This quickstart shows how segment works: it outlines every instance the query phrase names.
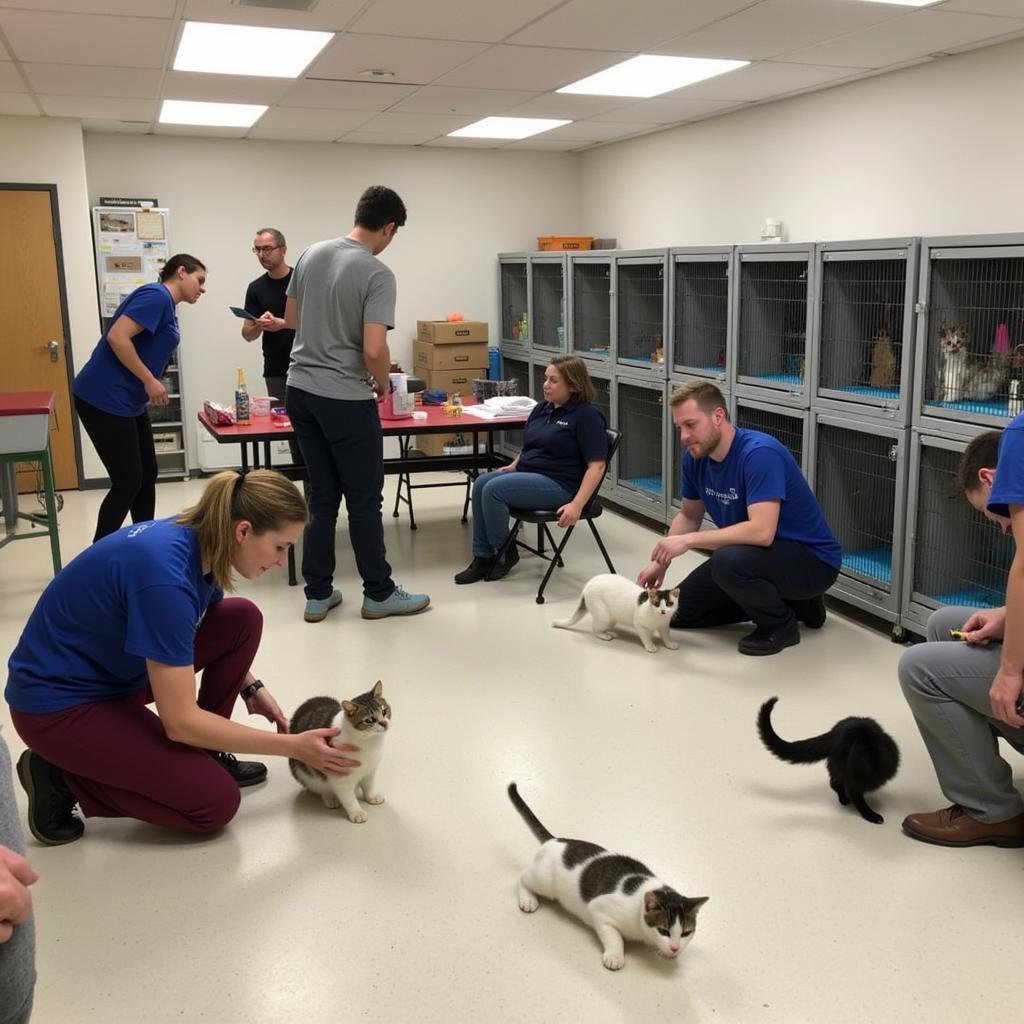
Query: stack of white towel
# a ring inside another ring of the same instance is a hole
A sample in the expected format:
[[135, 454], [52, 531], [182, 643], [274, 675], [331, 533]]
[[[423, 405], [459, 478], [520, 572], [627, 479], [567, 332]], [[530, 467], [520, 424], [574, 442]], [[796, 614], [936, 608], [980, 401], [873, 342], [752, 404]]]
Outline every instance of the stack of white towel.
[[527, 416], [537, 403], [532, 399], [526, 396], [499, 396], [486, 400], [478, 405], [466, 405], [463, 410], [465, 414], [487, 419]]

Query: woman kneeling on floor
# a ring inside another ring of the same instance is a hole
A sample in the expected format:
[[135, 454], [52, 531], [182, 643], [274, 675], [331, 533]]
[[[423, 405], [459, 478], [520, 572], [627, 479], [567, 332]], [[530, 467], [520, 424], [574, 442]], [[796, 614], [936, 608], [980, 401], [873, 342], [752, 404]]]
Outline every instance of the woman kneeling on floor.
[[511, 543], [500, 562], [497, 557], [509, 534], [509, 507], [537, 510], [557, 509], [559, 528], [574, 526], [602, 481], [607, 455], [607, 426], [603, 414], [593, 403], [596, 393], [583, 359], [575, 356], [558, 356], [546, 367], [542, 401], [534, 407], [524, 427], [522, 451], [511, 464], [476, 478], [472, 492], [473, 522], [473, 561], [453, 578], [458, 585], [501, 579], [519, 559], [516, 542]]
[[[79, 839], [85, 826], [73, 810], [76, 802], [85, 817], [125, 817], [195, 833], [214, 832], [232, 819], [240, 805], [239, 787], [263, 781], [267, 767], [219, 751], [288, 756], [327, 773], [344, 774], [353, 763], [327, 742], [338, 729], [320, 729], [289, 736], [286, 719], [276, 701], [250, 671], [262, 633], [262, 614], [248, 598], [223, 598], [232, 588], [234, 572], [248, 580], [283, 562], [307, 520], [306, 504], [292, 483], [276, 472], [261, 469], [245, 476], [229, 471], [211, 478], [198, 504], [174, 517], [127, 526], [93, 544], [58, 574], [41, 596], [10, 659], [6, 695], [15, 727], [28, 748], [18, 761], [18, 775], [29, 796], [29, 827], [40, 843], [55, 845]], [[277, 725], [275, 734], [229, 721], [239, 695], [249, 711]], [[195, 673], [203, 672], [197, 695]]]

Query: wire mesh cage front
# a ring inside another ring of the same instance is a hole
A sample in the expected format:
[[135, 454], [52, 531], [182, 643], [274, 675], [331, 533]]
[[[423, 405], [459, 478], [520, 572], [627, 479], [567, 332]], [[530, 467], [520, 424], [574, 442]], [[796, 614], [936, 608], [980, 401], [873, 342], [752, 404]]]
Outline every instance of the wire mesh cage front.
[[744, 404], [738, 400], [734, 426], [760, 431], [776, 438], [790, 451], [801, 470], [804, 471], [803, 459], [804, 437], [804, 417], [790, 415]]
[[929, 266], [930, 283], [927, 334], [927, 364], [923, 392], [925, 404], [968, 414], [1003, 417], [1017, 415], [1024, 405], [1024, 257], [980, 257], [976, 258], [931, 258]]
[[921, 444], [917, 488], [916, 528], [912, 556], [912, 592], [938, 604], [961, 605], [976, 607], [999, 607], [1005, 603], [1006, 576], [1014, 556], [1013, 540], [969, 505], [962, 495], [955, 492], [955, 482], [961, 453], [930, 445]]
[[891, 401], [900, 399], [904, 323], [906, 311], [906, 260], [902, 258], [862, 260], [823, 260], [818, 384], [819, 388], [841, 393], [842, 398]]
[[664, 346], [665, 270], [663, 261], [656, 263], [632, 264], [622, 263], [618, 264], [617, 319], [617, 360], [663, 366], [665, 361]]
[[531, 262], [532, 288], [532, 323], [530, 330], [533, 345], [560, 351], [565, 349], [564, 308], [564, 297], [565, 281], [563, 263]]
[[819, 422], [817, 427], [815, 492], [824, 515], [843, 551], [842, 571], [870, 582], [874, 586], [890, 589], [893, 581], [894, 536], [898, 455], [898, 442], [891, 437]]
[[573, 350], [578, 354], [609, 358], [611, 349], [611, 272], [609, 263], [574, 263], [573, 268]]
[[619, 379], [617, 386], [617, 422], [622, 438], [617, 455], [617, 481], [619, 485], [657, 497], [663, 497], [663, 472], [662, 460], [664, 428], [664, 403], [662, 390], [629, 384]]
[[502, 353], [502, 379], [506, 381], [511, 380], [517, 381], [518, 387], [514, 394], [529, 397], [531, 380], [530, 371], [530, 364], [524, 359], [514, 358]]
[[528, 303], [528, 288], [527, 267], [525, 262], [510, 263], [504, 262], [500, 266], [501, 291], [502, 339], [515, 341], [526, 340], [520, 337], [522, 328], [523, 318], [527, 315]]
[[757, 261], [740, 262], [740, 293], [737, 362], [738, 374], [771, 385], [802, 385], [805, 379], [806, 330], [808, 295], [808, 265], [806, 261]]
[[610, 379], [603, 378], [592, 376], [591, 380], [594, 386], [595, 392], [594, 404], [598, 407], [604, 416], [606, 423], [609, 427], [612, 423], [611, 406], [611, 383]]
[[726, 370], [728, 315], [728, 261], [679, 261], [675, 262], [673, 369], [677, 372], [689, 370], [702, 370], [720, 373]]
[[532, 362], [531, 367], [532, 390], [531, 393], [532, 397], [538, 402], [544, 401], [543, 394], [543, 387], [548, 363], [544, 362]]

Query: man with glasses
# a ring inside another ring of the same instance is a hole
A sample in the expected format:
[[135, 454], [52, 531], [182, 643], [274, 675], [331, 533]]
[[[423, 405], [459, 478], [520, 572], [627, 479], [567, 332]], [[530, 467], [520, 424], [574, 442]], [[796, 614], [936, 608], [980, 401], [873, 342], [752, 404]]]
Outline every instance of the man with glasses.
[[[241, 332], [246, 341], [251, 342], [262, 336], [262, 348], [264, 360], [263, 375], [268, 395], [276, 399], [274, 404], [285, 405], [286, 380], [295, 331], [285, 327], [284, 316], [288, 285], [292, 275], [292, 269], [286, 262], [287, 247], [284, 235], [274, 227], [257, 230], [252, 249], [265, 271], [263, 275], [250, 283], [246, 292], [244, 308], [253, 314], [253, 319], [244, 321]], [[289, 443], [293, 463], [301, 464], [303, 460], [297, 443], [293, 438]]]

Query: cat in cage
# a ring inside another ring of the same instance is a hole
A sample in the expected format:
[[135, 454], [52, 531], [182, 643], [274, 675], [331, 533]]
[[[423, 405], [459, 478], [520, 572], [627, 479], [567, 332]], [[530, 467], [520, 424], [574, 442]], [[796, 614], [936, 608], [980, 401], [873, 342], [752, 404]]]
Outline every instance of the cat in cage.
[[962, 401], [982, 401], [990, 399], [1000, 393], [1008, 377], [1008, 361], [1000, 356], [980, 357], [973, 360], [969, 348], [969, 332], [966, 324], [949, 325], [943, 322], [939, 324], [934, 393], [935, 401], [943, 403]]

